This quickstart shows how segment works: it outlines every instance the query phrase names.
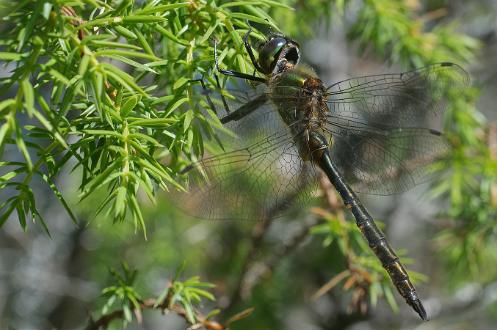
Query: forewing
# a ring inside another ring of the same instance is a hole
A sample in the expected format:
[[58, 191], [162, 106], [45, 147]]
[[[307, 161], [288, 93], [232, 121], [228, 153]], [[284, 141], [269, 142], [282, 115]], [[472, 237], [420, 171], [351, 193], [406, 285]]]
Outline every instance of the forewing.
[[407, 190], [420, 183], [427, 181], [430, 177], [429, 165], [447, 150], [448, 146], [439, 133], [437, 122], [447, 104], [446, 96], [450, 88], [465, 88], [469, 81], [465, 71], [457, 65], [450, 63], [442, 63], [399, 74], [388, 74], [362, 77], [349, 79], [330, 86], [328, 90], [328, 112], [326, 128], [333, 135], [332, 157], [349, 184], [358, 192], [386, 195]]
[[352, 119], [380, 127], [429, 127], [443, 111], [447, 103], [446, 97], [448, 89], [455, 88], [465, 88], [469, 82], [468, 74], [458, 65], [451, 63], [439, 63], [403, 73], [366, 76], [348, 79], [332, 85], [328, 89], [328, 104], [331, 115]]

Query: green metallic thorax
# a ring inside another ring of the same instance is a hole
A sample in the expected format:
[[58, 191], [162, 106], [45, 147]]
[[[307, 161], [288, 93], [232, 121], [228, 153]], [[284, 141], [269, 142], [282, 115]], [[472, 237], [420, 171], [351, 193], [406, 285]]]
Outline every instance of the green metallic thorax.
[[329, 111], [326, 102], [325, 94], [325, 89], [321, 81], [317, 77], [313, 70], [306, 66], [300, 65], [295, 66], [288, 64], [283, 72], [269, 78], [269, 98], [275, 105], [284, 123], [289, 126], [296, 143], [299, 145], [299, 153], [303, 159], [309, 160], [313, 157], [312, 153], [328, 148], [329, 142], [323, 137], [330, 134], [325, 134], [320, 124], [326, 122], [326, 115]]

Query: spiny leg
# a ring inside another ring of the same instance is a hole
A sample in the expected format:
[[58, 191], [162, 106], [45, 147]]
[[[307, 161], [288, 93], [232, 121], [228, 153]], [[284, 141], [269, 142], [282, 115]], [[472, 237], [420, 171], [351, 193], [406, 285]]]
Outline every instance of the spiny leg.
[[[250, 34], [252, 30], [252, 28], [249, 24], [249, 28], [247, 32], [244, 36], [243, 39], [244, 45], [254, 67], [258, 72], [264, 72], [255, 58], [252, 48], [249, 44], [248, 39]], [[255, 76], [255, 71], [254, 74]]]
[[[232, 112], [231, 112], [228, 104], [222, 92], [222, 88], [219, 81], [217, 75], [214, 75], [218, 87], [220, 91], [220, 96], [224, 107], [227, 114], [224, 117], [220, 118], [221, 123], [225, 124], [229, 122], [239, 120], [254, 111], [262, 105], [267, 101], [267, 95], [264, 93], [247, 102]], [[204, 80], [202, 78], [190, 80], [191, 83], [200, 83], [209, 106], [214, 113], [218, 114], [217, 109], [209, 94], [210, 94], [210, 90], [207, 87]]]
[[[195, 79], [189, 80], [189, 83], [200, 83], [202, 87], [202, 93], [206, 98], [208, 104], [212, 111], [217, 115], [217, 110], [212, 100], [209, 95], [210, 91], [206, 86], [205, 82], [204, 82], [203, 78], [197, 78], [199, 79]], [[223, 103], [225, 102], [224, 97], [222, 94], [221, 95], [223, 99]]]
[[230, 112], [229, 106], [226, 100], [226, 99], [222, 93], [222, 88], [218, 78], [217, 74], [214, 74], [214, 75], [216, 82], [218, 88], [220, 92], [222, 101], [226, 112], [229, 115], [231, 111]]
[[267, 100], [267, 96], [264, 92], [262, 94], [246, 103], [227, 115], [221, 119], [221, 123], [225, 124], [232, 121], [237, 121], [251, 113], [257, 109], [264, 104]]
[[267, 83], [267, 80], [263, 78], [254, 76], [247, 74], [231, 70], [224, 70], [220, 68], [218, 63], [217, 48], [217, 41], [214, 42], [215, 61], [216, 69], [222, 74], [239, 78], [246, 79], [251, 81], [255, 81], [265, 83]]

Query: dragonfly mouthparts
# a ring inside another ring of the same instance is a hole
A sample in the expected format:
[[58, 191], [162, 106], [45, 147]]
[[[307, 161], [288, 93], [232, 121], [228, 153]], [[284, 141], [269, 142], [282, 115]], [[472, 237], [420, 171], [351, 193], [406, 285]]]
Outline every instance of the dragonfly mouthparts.
[[425, 310], [424, 307], [419, 299], [414, 299], [416, 300], [408, 301], [409, 305], [413, 308], [424, 321], [428, 321], [428, 318]]

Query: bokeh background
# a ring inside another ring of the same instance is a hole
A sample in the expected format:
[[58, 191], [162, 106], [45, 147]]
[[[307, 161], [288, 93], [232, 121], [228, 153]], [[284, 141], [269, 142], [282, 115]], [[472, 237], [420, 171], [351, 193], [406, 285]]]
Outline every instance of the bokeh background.
[[[50, 238], [38, 224], [30, 224], [27, 231], [23, 231], [14, 213], [0, 228], [0, 329], [84, 329], [90, 315], [97, 319], [107, 299], [101, 296], [102, 289], [114, 283], [109, 268], [120, 270], [122, 261], [138, 271], [135, 288], [144, 297], [155, 297], [161, 292], [178, 269], [184, 267], [182, 278], [196, 275], [217, 286], [212, 291], [218, 303], [205, 302], [198, 308], [208, 311], [215, 306], [226, 306], [243, 272], [242, 268], [253, 243], [255, 223], [210, 222], [187, 218], [175, 206], [172, 194], [160, 192], [156, 206], [141, 197], [148, 239], [130, 222], [115, 222], [103, 216], [95, 216], [96, 205], [106, 194], [101, 192], [82, 202], [78, 201], [79, 171], [72, 172], [69, 164], [59, 176], [58, 181], [78, 220], [76, 226], [48, 188], [41, 181], [35, 184], [37, 204], [50, 229]], [[463, 212], [456, 214], [451, 194], [429, 194], [441, 182], [419, 186], [406, 193], [386, 197], [360, 196], [371, 213], [384, 223], [384, 229], [392, 245], [410, 259], [408, 269], [425, 275], [425, 281], [418, 281], [417, 286], [432, 321], [422, 323], [395, 292], [398, 309], [393, 310], [390, 304], [382, 297], [364, 313], [348, 308], [353, 298], [350, 290], [344, 291], [342, 282], [317, 300], [312, 299], [313, 293], [344, 269], [344, 261], [334, 244], [323, 246], [323, 236], [308, 233], [317, 216], [308, 210], [302, 217], [281, 220], [271, 225], [254, 253], [257, 260], [273, 262], [271, 271], [256, 282], [251, 290], [242, 294], [244, 299], [230, 308], [231, 315], [249, 307], [256, 308], [251, 316], [233, 324], [233, 329], [458, 329], [494, 329], [497, 321], [497, 281], [495, 231], [495, 207], [479, 218], [487, 227], [482, 234], [476, 224], [467, 225]], [[381, 49], [383, 38], [395, 44], [395, 33], [359, 41], [355, 36], [364, 6], [387, 6], [391, 3], [400, 3], [411, 12], [406, 16], [423, 19], [420, 34], [449, 25], [456, 36], [469, 37], [478, 47], [470, 47], [472, 54], [463, 65], [478, 90], [476, 108], [482, 113], [481, 140], [497, 118], [495, 107], [497, 103], [497, 2], [489, 0], [457, 1], [376, 1], [366, 1], [288, 1], [295, 11], [280, 8], [267, 10], [280, 29], [300, 42], [304, 61], [314, 67], [324, 81], [333, 82], [353, 76], [404, 70], [417, 64], [415, 56], [403, 55], [397, 58], [389, 45]], [[145, 310], [141, 324], [134, 319], [128, 329], [185, 329], [184, 319], [172, 313], [164, 315], [157, 311]], [[14, 147], [6, 149], [2, 160], [22, 159], [18, 151]], [[463, 205], [470, 199], [459, 200], [462, 211], [481, 206]], [[11, 66], [1, 68], [1, 77], [10, 75]], [[470, 250], [458, 255], [452, 254], [463, 245]], [[396, 15], [381, 7], [387, 20]], [[467, 244], [473, 229], [478, 234]], [[121, 322], [115, 321], [111, 327], [121, 328]], [[456, 55], [446, 60], [462, 58]], [[13, 96], [5, 93], [1, 99]]]

